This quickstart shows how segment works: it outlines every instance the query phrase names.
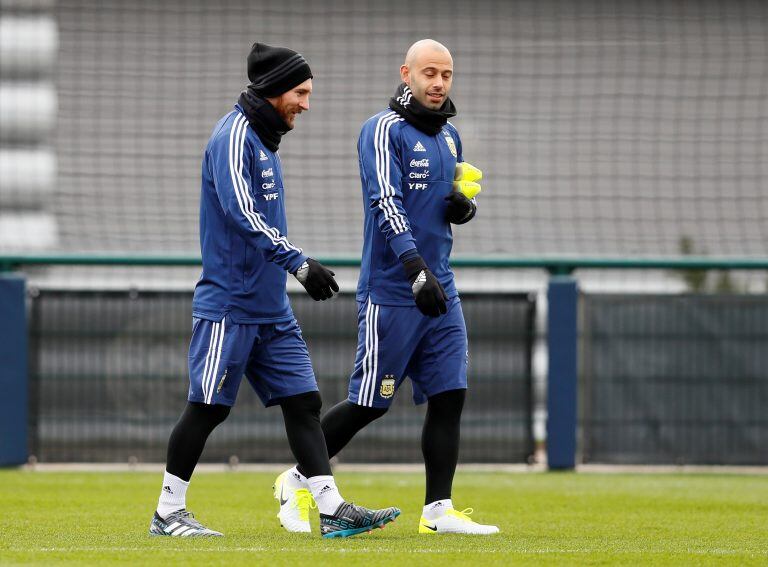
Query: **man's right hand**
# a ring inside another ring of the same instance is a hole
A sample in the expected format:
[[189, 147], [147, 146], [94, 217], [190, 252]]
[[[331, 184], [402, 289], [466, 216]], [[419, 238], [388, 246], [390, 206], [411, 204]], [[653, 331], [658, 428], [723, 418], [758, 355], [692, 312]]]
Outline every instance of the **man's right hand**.
[[420, 256], [416, 256], [403, 262], [404, 267], [418, 308], [425, 315], [432, 317], [436, 317], [447, 312], [447, 307], [446, 305], [447, 297], [443, 288], [437, 279]]
[[319, 301], [333, 297], [334, 292], [338, 292], [339, 288], [337, 283], [334, 278], [335, 273], [313, 259], [309, 257], [294, 274], [297, 279], [305, 288], [307, 292], [314, 300]]

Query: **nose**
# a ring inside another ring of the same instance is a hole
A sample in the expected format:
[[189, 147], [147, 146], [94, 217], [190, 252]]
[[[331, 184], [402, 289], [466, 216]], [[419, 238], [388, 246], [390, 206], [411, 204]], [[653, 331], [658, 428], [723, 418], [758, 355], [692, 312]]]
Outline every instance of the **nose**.
[[309, 100], [307, 99], [299, 102], [299, 106], [302, 110], [307, 111], [308, 111], [310, 107], [309, 104]]

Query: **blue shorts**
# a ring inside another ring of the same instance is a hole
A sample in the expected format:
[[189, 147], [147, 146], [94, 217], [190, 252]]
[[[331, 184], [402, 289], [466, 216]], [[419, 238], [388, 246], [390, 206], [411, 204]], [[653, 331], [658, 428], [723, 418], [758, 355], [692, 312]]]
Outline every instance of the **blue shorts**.
[[358, 318], [358, 344], [354, 371], [350, 379], [348, 400], [358, 405], [381, 408], [389, 407], [396, 391], [406, 377], [410, 377], [413, 387], [413, 399], [416, 404], [424, 403], [429, 397], [444, 391], [467, 388], [468, 343], [464, 319], [459, 297], [449, 300], [447, 313], [436, 318], [425, 316], [416, 307], [376, 305], [369, 300], [364, 303], [359, 301]]
[[234, 405], [241, 380], [244, 374], [265, 406], [275, 405], [281, 398], [318, 390], [307, 348], [296, 320], [269, 324], [235, 324], [226, 316], [222, 321], [216, 322], [197, 318], [193, 318], [193, 333], [189, 351], [189, 368], [190, 386], [188, 400], [208, 404]]

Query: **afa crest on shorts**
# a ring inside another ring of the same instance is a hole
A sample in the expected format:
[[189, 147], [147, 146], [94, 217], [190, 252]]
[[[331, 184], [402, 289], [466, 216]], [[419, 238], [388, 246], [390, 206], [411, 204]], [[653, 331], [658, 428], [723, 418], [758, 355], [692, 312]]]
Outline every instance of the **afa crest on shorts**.
[[395, 387], [395, 379], [394, 375], [388, 374], [381, 380], [380, 391], [380, 396], [386, 399], [390, 398], [394, 395]]

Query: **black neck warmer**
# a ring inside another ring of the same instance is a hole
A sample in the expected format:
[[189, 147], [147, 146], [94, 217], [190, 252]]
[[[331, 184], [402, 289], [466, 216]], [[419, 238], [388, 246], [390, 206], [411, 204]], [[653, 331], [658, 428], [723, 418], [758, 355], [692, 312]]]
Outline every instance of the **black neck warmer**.
[[398, 88], [394, 97], [390, 98], [389, 107], [418, 129], [429, 135], [437, 135], [449, 119], [457, 114], [456, 109], [451, 99], [447, 98], [439, 110], [431, 110], [421, 104], [414, 98], [410, 88], [403, 82]]
[[243, 109], [246, 117], [250, 125], [258, 135], [262, 143], [272, 152], [277, 152], [281, 139], [290, 129], [270, 102], [257, 93], [251, 84], [240, 95], [238, 102]]

